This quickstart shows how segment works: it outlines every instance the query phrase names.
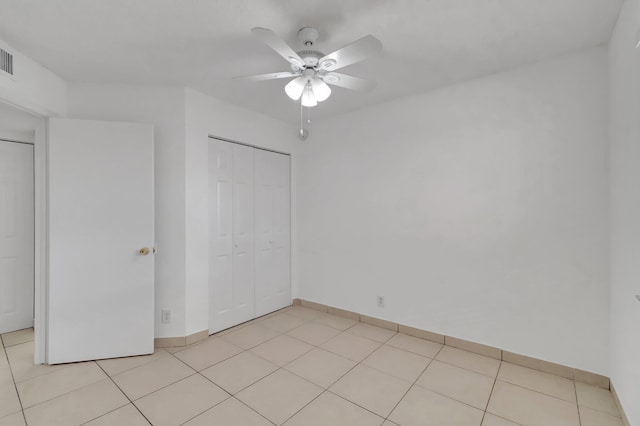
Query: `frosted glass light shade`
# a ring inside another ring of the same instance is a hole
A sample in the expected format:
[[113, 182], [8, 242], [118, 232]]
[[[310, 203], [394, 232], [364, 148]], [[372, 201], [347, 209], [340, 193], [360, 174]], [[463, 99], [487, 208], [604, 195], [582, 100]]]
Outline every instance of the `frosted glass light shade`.
[[331, 90], [329, 86], [325, 82], [318, 78], [311, 79], [311, 83], [315, 97], [318, 102], [321, 102], [327, 99], [331, 94]]
[[285, 87], [285, 92], [291, 99], [296, 100], [300, 99], [301, 95], [302, 95], [306, 85], [306, 80], [302, 77], [297, 77], [288, 83]]
[[313, 107], [317, 105], [317, 100], [314, 94], [313, 87], [312, 89], [311, 83], [307, 83], [302, 94], [302, 99], [301, 101], [303, 106], [308, 107]]

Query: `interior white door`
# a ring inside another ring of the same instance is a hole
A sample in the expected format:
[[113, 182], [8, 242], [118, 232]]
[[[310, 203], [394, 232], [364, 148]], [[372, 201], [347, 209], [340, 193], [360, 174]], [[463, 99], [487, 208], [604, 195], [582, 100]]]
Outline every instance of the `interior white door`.
[[144, 124], [60, 119], [50, 119], [48, 131], [49, 235], [48, 336], [47, 361], [51, 364], [153, 353], [154, 348], [154, 217], [153, 126]]
[[0, 334], [33, 326], [34, 277], [34, 185], [33, 146], [28, 144], [0, 141]]
[[255, 243], [256, 247], [255, 266], [255, 315], [260, 316], [287, 306], [291, 303], [290, 262], [290, 167], [289, 156], [268, 151], [256, 149], [255, 154]]
[[209, 162], [210, 177], [209, 188], [210, 234], [210, 283], [210, 309], [209, 332], [216, 332], [254, 318], [254, 209], [253, 202], [254, 190], [254, 149], [249, 147], [218, 140], [211, 140]]

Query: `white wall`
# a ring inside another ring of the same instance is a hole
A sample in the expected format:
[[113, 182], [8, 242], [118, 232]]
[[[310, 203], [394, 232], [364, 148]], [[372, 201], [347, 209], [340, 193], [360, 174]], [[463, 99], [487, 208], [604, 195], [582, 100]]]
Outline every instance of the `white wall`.
[[[78, 118], [151, 123], [155, 125], [156, 231], [156, 337], [182, 336], [208, 329], [208, 135], [215, 135], [293, 154], [296, 131], [294, 126], [223, 102], [189, 89], [179, 88], [115, 85], [69, 84], [69, 117]], [[161, 309], [172, 309], [172, 320], [171, 324], [161, 324], [160, 319]]]
[[[184, 336], [186, 311], [185, 300], [185, 139], [185, 111], [184, 88], [113, 85], [69, 84], [69, 117], [74, 118], [149, 123], [154, 125], [155, 141], [155, 230], [157, 252], [155, 258], [156, 291], [155, 296], [156, 324], [155, 331], [156, 337]], [[161, 324], [160, 317], [162, 308], [172, 309], [172, 320], [170, 324]]]
[[[208, 328], [208, 278], [209, 274], [208, 261], [208, 153], [209, 145], [208, 136], [216, 136], [286, 153], [292, 154], [292, 170], [295, 166], [296, 126], [227, 103], [187, 88], [186, 93], [186, 276], [187, 334], [194, 333]], [[292, 177], [292, 186], [295, 186], [295, 173]], [[293, 235], [295, 235], [295, 223], [292, 224]], [[291, 205], [295, 206], [295, 199]]]
[[0, 39], [0, 47], [8, 51], [14, 55], [14, 80], [0, 74], [0, 99], [5, 102], [44, 116], [64, 116], [67, 110], [67, 83], [55, 74], [14, 49]]
[[609, 56], [610, 66], [610, 125], [611, 213], [611, 378], [631, 424], [640, 424], [640, 302], [634, 296], [640, 294], [640, 61], [640, 50], [633, 49], [640, 36], [640, 0], [626, 0], [610, 44]]
[[[309, 141], [298, 148], [298, 291], [301, 298], [331, 305], [599, 373], [607, 374], [608, 316], [608, 247], [607, 86], [606, 49], [598, 48], [567, 57], [523, 67], [443, 89], [379, 105], [314, 124]], [[386, 308], [376, 308], [376, 295], [386, 296]]]

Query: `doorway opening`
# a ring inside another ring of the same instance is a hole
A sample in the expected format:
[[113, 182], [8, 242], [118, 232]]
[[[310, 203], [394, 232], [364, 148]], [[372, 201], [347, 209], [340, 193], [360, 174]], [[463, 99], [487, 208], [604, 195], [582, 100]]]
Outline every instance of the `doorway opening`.
[[37, 117], [6, 104], [0, 102], [0, 332], [3, 336], [3, 340], [23, 340], [33, 331], [35, 312], [36, 245], [35, 196], [35, 163], [34, 148], [41, 120]]

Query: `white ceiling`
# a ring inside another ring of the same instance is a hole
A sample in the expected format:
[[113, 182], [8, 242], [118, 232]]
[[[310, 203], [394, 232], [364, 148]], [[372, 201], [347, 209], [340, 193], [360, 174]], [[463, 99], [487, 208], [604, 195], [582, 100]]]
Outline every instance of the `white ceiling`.
[[0, 0], [0, 38], [68, 80], [81, 82], [183, 85], [248, 108], [288, 121], [297, 121], [300, 107], [286, 96], [282, 88], [287, 80], [260, 82], [233, 81], [232, 76], [288, 70], [287, 63], [251, 35], [250, 27], [269, 27], [299, 51], [296, 31], [303, 26], [316, 26], [321, 34], [315, 48], [328, 53], [370, 33], [383, 41], [384, 49], [380, 56], [346, 68], [342, 72], [376, 80], [378, 84], [374, 90], [362, 94], [335, 87], [332, 97], [312, 110], [315, 117], [328, 116], [416, 92], [420, 92], [546, 58], [608, 42], [623, 0], [101, 0]]

